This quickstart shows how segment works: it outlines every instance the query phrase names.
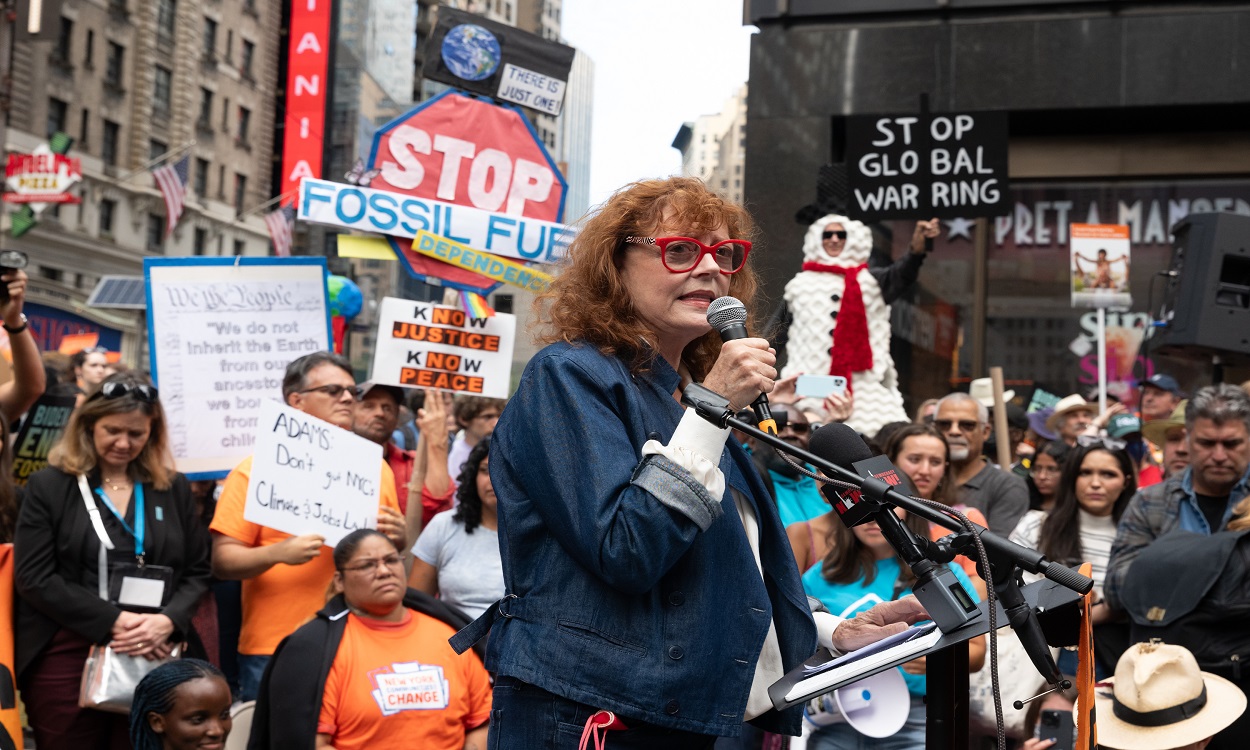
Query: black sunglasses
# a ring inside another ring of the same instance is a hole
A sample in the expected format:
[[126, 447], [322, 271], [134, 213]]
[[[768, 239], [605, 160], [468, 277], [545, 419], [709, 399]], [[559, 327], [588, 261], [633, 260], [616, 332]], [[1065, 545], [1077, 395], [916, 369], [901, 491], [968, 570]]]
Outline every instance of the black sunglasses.
[[822, 239], [825, 240], [831, 239], [835, 237], [841, 240], [846, 240], [848, 233], [844, 231], [823, 231], [821, 235]]
[[157, 388], [144, 384], [131, 384], [123, 382], [105, 382], [101, 387], [99, 392], [103, 399], [116, 399], [130, 395], [138, 400], [148, 403], [154, 403], [158, 400], [159, 394]]
[[296, 392], [300, 394], [305, 394], [313, 392], [318, 392], [323, 393], [332, 399], [338, 399], [345, 392], [350, 392], [354, 400], [361, 401], [362, 394], [357, 385], [347, 386], [336, 384], [326, 385], [308, 388]]

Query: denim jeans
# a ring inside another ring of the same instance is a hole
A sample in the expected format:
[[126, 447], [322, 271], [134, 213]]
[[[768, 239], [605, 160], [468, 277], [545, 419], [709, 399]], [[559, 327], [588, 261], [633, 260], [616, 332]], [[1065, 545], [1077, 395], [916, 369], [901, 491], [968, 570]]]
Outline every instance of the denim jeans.
[[261, 680], [265, 669], [271, 659], [270, 655], [256, 655], [238, 654], [239, 682], [239, 700], [244, 702], [254, 700], [258, 697]]
[[[508, 676], [498, 676], [494, 685], [488, 744], [488, 750], [533, 750], [537, 748], [576, 748], [581, 738], [585, 721], [599, 709], [563, 698]], [[616, 750], [635, 748], [642, 750], [711, 750], [717, 737], [665, 728], [621, 717], [628, 730], [607, 732], [607, 747]]]
[[860, 733], [846, 723], [833, 724], [819, 728], [809, 738], [807, 744], [808, 750], [925, 750], [926, 709], [922, 697], [911, 696], [911, 708], [905, 724], [895, 735], [883, 738], [873, 738]]

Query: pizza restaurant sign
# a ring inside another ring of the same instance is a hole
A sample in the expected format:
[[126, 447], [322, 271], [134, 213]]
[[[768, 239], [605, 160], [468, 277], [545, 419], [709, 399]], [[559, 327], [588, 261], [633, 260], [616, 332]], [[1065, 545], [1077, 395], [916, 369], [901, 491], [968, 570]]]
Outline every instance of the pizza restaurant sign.
[[31, 203], [38, 204], [61, 203], [79, 203], [80, 199], [67, 191], [82, 179], [81, 168], [79, 159], [49, 152], [27, 154], [9, 153], [6, 167], [6, 190], [3, 195], [3, 201], [10, 203]]

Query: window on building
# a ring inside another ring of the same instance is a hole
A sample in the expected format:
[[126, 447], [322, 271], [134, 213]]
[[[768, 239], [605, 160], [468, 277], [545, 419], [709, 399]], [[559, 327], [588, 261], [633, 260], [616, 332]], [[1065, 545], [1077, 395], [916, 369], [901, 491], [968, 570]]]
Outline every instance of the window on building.
[[50, 137], [57, 132], [63, 132], [65, 128], [68, 106], [66, 102], [56, 98], [50, 98], [48, 102], [48, 109], [46, 126], [47, 132], [47, 136]]
[[200, 104], [197, 122], [197, 127], [206, 130], [211, 130], [211, 119], [213, 99], [214, 95], [212, 91], [206, 88], [201, 88]]
[[222, 115], [221, 130], [225, 133], [229, 134], [229, 123], [228, 116], [230, 109], [230, 98], [224, 98], [223, 101]]
[[108, 44], [108, 51], [106, 63], [105, 79], [105, 83], [112, 86], [120, 88], [123, 77], [123, 67], [125, 48], [118, 44], [110, 41]]
[[149, 160], [155, 160], [165, 155], [168, 149], [167, 145], [165, 142], [154, 139], [150, 139], [149, 144]]
[[242, 144], [246, 145], [248, 141], [251, 111], [248, 108], [239, 106], [239, 118], [237, 136], [238, 141]]
[[72, 40], [74, 23], [71, 19], [61, 16], [60, 23], [56, 43], [53, 49], [53, 58], [59, 63], [64, 66], [68, 66], [70, 62], [70, 57], [72, 49]]
[[88, 146], [89, 142], [88, 136], [89, 132], [90, 111], [84, 107], [81, 112], [79, 135], [79, 139], [76, 145], [80, 148], [84, 149]]
[[241, 46], [240, 72], [243, 77], [248, 80], [253, 80], [253, 64], [255, 53], [255, 44], [247, 40], [243, 40]]
[[208, 61], [216, 61], [216, 44], [218, 28], [218, 24], [216, 20], [205, 17], [204, 21], [203, 40], [203, 58]]
[[165, 228], [166, 220], [164, 216], [156, 213], [149, 213], [147, 217], [146, 246], [147, 251], [151, 253], [162, 253], [164, 244]]
[[218, 185], [217, 198], [220, 200], [225, 198], [225, 165], [219, 165], [218, 176]]
[[244, 205], [246, 196], [247, 182], [247, 176], [236, 173], [235, 178], [235, 183], [234, 206], [236, 214], [242, 214], [244, 210]]
[[197, 256], [202, 256], [206, 254], [208, 237], [208, 233], [206, 229], [199, 227], [195, 227], [193, 241], [193, 254]]
[[104, 164], [108, 166], [115, 166], [117, 163], [117, 149], [119, 138], [120, 126], [116, 123], [105, 119], [103, 123], [101, 143], [101, 158]]
[[741, 164], [737, 164], [736, 166], [735, 164], [735, 174], [741, 174], [742, 170], [742, 166]]
[[116, 201], [105, 199], [98, 202], [98, 214], [99, 220], [98, 227], [98, 231], [101, 236], [111, 237], [113, 233], [116, 208]]
[[200, 158], [195, 158], [195, 170], [193, 188], [196, 195], [202, 199], [206, 197], [208, 192], [208, 173], [210, 165], [208, 160]]
[[175, 37], [176, 15], [176, 0], [158, 0], [157, 32], [160, 41], [172, 44]]
[[38, 269], [38, 275], [42, 278], [51, 281], [60, 282], [63, 277], [63, 271], [60, 269], [44, 266], [40, 266]]
[[172, 71], [158, 64], [155, 68], [153, 102], [153, 110], [168, 115], [172, 108]]
[[94, 44], [95, 32], [91, 29], [87, 29], [86, 43], [84, 53], [84, 67], [87, 69], [93, 69], [94, 65], [93, 61], [94, 55]]
[[233, 30], [227, 28], [226, 43], [224, 54], [224, 60], [229, 63], [233, 61], [233, 50], [234, 42], [233, 44], [234, 37]]
[[233, 255], [238, 256], [244, 255], [245, 251], [246, 245], [245, 241], [241, 240], [233, 240]]

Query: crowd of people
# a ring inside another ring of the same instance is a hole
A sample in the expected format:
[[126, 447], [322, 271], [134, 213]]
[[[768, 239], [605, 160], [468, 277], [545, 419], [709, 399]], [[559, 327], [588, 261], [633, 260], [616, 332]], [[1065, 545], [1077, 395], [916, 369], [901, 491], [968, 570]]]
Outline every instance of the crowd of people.
[[[751, 216], [691, 178], [639, 182], [615, 194], [580, 230], [562, 270], [539, 303], [543, 342], [509, 401], [417, 391], [356, 379], [348, 361], [321, 351], [291, 361], [275, 399], [381, 446], [376, 528], [355, 530], [331, 547], [320, 534], [287, 535], [244, 517], [253, 457], [244, 458], [222, 482], [191, 482], [174, 470], [162, 394], [143, 376], [86, 349], [64, 364], [65, 378], [45, 368], [20, 316], [24, 275], [7, 273], [11, 301], [0, 307], [12, 343], [15, 378], [0, 388], [2, 434], [46, 390], [76, 395], [78, 404], [48, 464], [20, 490], [0, 476], [0, 532], [15, 545], [16, 681], [36, 748], [221, 747], [242, 704], [251, 706], [249, 747], [388, 748], [511, 748], [567, 747], [605, 733], [612, 748], [778, 748], [803, 731], [809, 748], [924, 748], [926, 661], [922, 656], [899, 667], [909, 695], [906, 721], [890, 738], [869, 741], [847, 721], [803, 722], [803, 707], [775, 710], [767, 689], [819, 649], [848, 652], [928, 618], [911, 592], [917, 578], [874, 521], [847, 529], [808, 470], [748, 436], [717, 427], [681, 405], [682, 391], [698, 382], [741, 410], [767, 392], [779, 438], [801, 449], [824, 424], [851, 421], [854, 388], [813, 399], [798, 396], [795, 376], [779, 378], [777, 349], [762, 335], [723, 341], [706, 320], [711, 300], [728, 295], [752, 303]], [[988, 378], [919, 405], [912, 421], [887, 424], [862, 440], [899, 469], [907, 493], [945, 506], [1066, 566], [1092, 563], [1094, 640], [1109, 732], [1103, 747], [1136, 748], [1241, 747], [1249, 737], [1239, 643], [1211, 636], [1220, 619], [1201, 615], [1246, 565], [1238, 543], [1250, 521], [1250, 394], [1233, 385], [1209, 385], [1188, 394], [1166, 373], [1143, 381], [1140, 414], [1114, 402], [1106, 411], [1080, 393], [1028, 414], [1006, 393], [1008, 434], [994, 435]], [[128, 714], [83, 701], [82, 675], [102, 649], [144, 666]], [[1207, 587], [1156, 579], [1180, 549], [1204, 553]], [[960, 556], [947, 566], [971, 601], [983, 601], [990, 588], [974, 560]], [[919, 538], [936, 542], [947, 530], [899, 509], [899, 520]], [[1043, 750], [1051, 739], [1033, 736], [1040, 708], [1011, 737], [1017, 748]], [[1041, 691], [1041, 676], [1022, 673], [1007, 686], [1021, 700]], [[968, 642], [970, 672], [986, 665], [986, 637]], [[1045, 710], [1071, 710], [1074, 694], [1048, 696]], [[1077, 673], [1076, 654], [1063, 648], [1056, 661], [1066, 675]], [[836, 252], [847, 232], [831, 223], [825, 252]], [[1166, 663], [1172, 671], [1162, 685], [1140, 665]], [[997, 464], [997, 442], [1009, 443], [1010, 464]], [[1154, 610], [1176, 601], [1188, 602], [1169, 617]]]

